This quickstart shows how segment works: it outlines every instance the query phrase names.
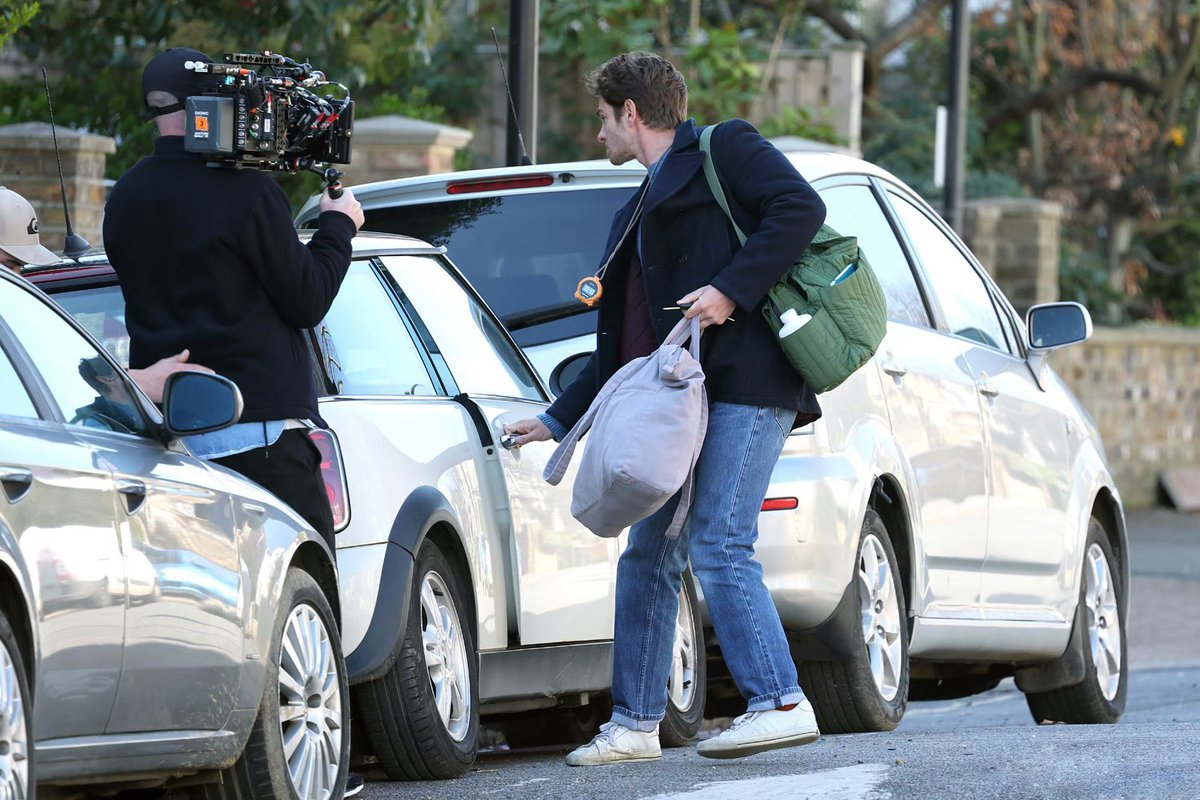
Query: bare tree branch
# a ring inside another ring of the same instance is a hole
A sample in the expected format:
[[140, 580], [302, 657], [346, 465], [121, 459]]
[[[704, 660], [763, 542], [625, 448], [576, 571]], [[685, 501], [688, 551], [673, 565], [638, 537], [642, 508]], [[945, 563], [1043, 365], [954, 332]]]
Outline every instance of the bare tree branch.
[[990, 128], [1023, 118], [1033, 111], [1053, 109], [1072, 95], [1097, 84], [1107, 83], [1128, 87], [1144, 95], [1157, 96], [1163, 91], [1160, 85], [1137, 74], [1102, 68], [1093, 68], [1076, 72], [1040, 89], [1014, 99], [989, 114], [986, 119], [986, 125]]
[[943, 9], [949, 4], [949, 0], [921, 0], [906, 17], [893, 24], [869, 42], [870, 58], [880, 62], [889, 54], [909, 41], [924, 27], [940, 14]]

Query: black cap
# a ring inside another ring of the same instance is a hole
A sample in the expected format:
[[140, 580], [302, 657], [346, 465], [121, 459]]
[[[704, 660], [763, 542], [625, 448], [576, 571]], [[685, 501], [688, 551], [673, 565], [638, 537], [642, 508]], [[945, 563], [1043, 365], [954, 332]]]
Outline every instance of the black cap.
[[220, 79], [208, 72], [196, 72], [191, 65], [195, 63], [213, 64], [212, 58], [200, 51], [189, 48], [170, 48], [152, 59], [143, 70], [142, 85], [143, 98], [152, 91], [163, 91], [171, 94], [181, 101], [190, 96], [198, 95], [213, 88], [219, 83]]

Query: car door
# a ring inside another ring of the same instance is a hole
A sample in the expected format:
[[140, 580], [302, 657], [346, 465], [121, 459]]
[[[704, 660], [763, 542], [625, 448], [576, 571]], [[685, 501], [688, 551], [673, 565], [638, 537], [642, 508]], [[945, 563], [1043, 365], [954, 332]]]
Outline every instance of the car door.
[[974, 378], [984, 427], [988, 478], [988, 542], [981, 583], [981, 602], [985, 616], [1000, 619], [1061, 622], [1063, 617], [1057, 602], [1064, 590], [1058, 583], [1066, 554], [1067, 504], [1069, 500], [1068, 435], [1064, 416], [1056, 412], [1047, 394], [1038, 386], [1025, 359], [1008, 304], [948, 230], [911, 199], [896, 194], [892, 203], [936, 289], [943, 317], [951, 334], [966, 343], [965, 358]]
[[883, 286], [888, 304], [888, 330], [875, 358], [881, 375], [892, 432], [908, 471], [909, 502], [915, 533], [919, 593], [913, 596], [915, 611], [925, 617], [970, 617], [978, 615], [981, 570], [987, 551], [987, 503], [981, 417], [973, 377], [964, 355], [969, 344], [941, 333], [933, 324], [926, 293], [879, 199], [882, 187], [857, 176], [844, 176], [817, 183], [827, 209], [826, 223], [844, 235], [854, 235]]
[[[500, 470], [505, 492], [502, 498], [510, 525], [510, 564], [517, 592], [517, 614], [520, 640], [523, 645], [612, 639], [617, 541], [597, 539], [570, 515], [572, 469], [560, 486], [551, 486], [542, 479], [543, 468], [556, 446], [554, 442], [539, 442], [517, 449], [487, 446], [492, 469]], [[531, 368], [495, 318], [450, 269], [428, 258], [394, 256], [383, 261], [410, 301], [437, 350], [436, 360], [444, 364], [492, 444], [500, 441], [503, 425], [541, 413], [547, 406], [546, 396]]]
[[15, 535], [33, 582], [41, 658], [35, 669], [34, 730], [39, 741], [103, 734], [114, 705], [122, 665], [125, 604], [123, 560], [115, 518], [118, 504], [112, 475], [98, 453], [80, 443], [65, 421], [77, 406], [63, 404], [72, 384], [83, 384], [78, 371], [80, 359], [94, 353], [88, 341], [69, 328], [66, 334], [45, 325], [52, 317], [65, 326], [38, 293], [11, 280], [0, 280], [0, 482], [0, 519]]
[[155, 426], [145, 417], [129, 378], [55, 310], [45, 305], [31, 305], [22, 321], [39, 335], [25, 344], [65, 421], [64, 429], [79, 450], [88, 453], [115, 492], [115, 515], [110, 507], [109, 522], [117, 534], [113, 557], [122, 568], [118, 581], [123, 619], [124, 659], [106, 732], [219, 729], [233, 707], [242, 668], [241, 569], [230, 496], [218, 488], [225, 480], [180, 447], [169, 448], [156, 438]]

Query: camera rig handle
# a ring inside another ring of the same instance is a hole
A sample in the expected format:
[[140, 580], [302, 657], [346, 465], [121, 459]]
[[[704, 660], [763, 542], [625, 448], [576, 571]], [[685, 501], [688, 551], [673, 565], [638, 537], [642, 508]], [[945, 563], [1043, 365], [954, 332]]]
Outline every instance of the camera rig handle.
[[326, 184], [326, 189], [331, 199], [336, 199], [342, 196], [343, 190], [339, 183], [344, 173], [333, 167], [328, 167], [324, 168], [306, 159], [300, 163], [302, 169], [313, 172], [321, 176]]

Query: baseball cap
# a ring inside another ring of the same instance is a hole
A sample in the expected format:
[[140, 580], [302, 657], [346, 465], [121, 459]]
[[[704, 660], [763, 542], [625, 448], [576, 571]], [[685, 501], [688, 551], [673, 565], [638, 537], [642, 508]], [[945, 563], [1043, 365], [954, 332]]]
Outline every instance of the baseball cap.
[[191, 67], [196, 62], [212, 64], [212, 59], [203, 52], [189, 48], [176, 47], [168, 49], [153, 58], [144, 68], [142, 78], [142, 89], [143, 97], [153, 91], [163, 91], [171, 94], [181, 101], [190, 96], [198, 95], [216, 86], [220, 79], [208, 72], [198, 73]]
[[27, 264], [42, 264], [58, 261], [59, 257], [40, 244], [38, 219], [32, 205], [21, 195], [0, 185], [0, 249]]

